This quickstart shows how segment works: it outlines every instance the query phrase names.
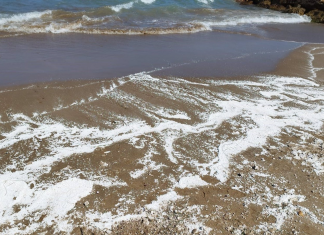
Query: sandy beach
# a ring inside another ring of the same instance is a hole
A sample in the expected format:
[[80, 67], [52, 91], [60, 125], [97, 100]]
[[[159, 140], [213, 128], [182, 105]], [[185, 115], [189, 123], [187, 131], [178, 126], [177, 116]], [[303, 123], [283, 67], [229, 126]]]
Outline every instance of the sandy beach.
[[[88, 48], [89, 36], [79, 36], [77, 49], [64, 44], [66, 36], [27, 36], [1, 40], [0, 55], [9, 55], [25, 48], [22, 57], [14, 56], [1, 62], [1, 75], [14, 78], [1, 80], [0, 101], [0, 213], [0, 234], [236, 234], [324, 234], [323, 142], [324, 92], [323, 65], [324, 46], [320, 44], [293, 42], [234, 33], [211, 32], [186, 35], [152, 36], [132, 40], [132, 45], [137, 44], [137, 49], [128, 57], [103, 43]], [[109, 38], [122, 51], [129, 45], [124, 37], [102, 37], [97, 40], [104, 42]], [[87, 52], [90, 57], [83, 61], [80, 55]], [[204, 41], [198, 49], [194, 47], [197, 41]], [[16, 50], [9, 44], [22, 46]], [[49, 49], [41, 43], [54, 46]]]

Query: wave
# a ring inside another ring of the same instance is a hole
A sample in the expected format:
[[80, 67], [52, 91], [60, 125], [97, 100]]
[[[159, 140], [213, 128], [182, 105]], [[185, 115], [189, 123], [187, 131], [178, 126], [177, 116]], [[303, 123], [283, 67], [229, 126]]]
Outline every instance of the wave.
[[196, 0], [199, 2], [205, 4], [209, 4], [210, 2], [214, 2], [214, 0]]
[[277, 23], [289, 24], [294, 23], [306, 23], [311, 22], [311, 18], [307, 16], [303, 15], [303, 16], [295, 14], [283, 14], [280, 16], [276, 15], [270, 16], [265, 16], [245, 17], [239, 18], [237, 17], [221, 21], [207, 22], [209, 21], [203, 22], [195, 22], [204, 25], [207, 29], [211, 30], [213, 26], [232, 26], [244, 24], [256, 24]]
[[142, 0], [138, 1], [135, 1], [123, 4], [121, 4], [114, 6], [109, 6], [113, 11], [118, 12], [119, 12], [124, 9], [129, 9], [133, 8], [135, 3], [137, 3], [141, 2], [145, 4], [151, 4], [156, 1], [154, 0]]
[[123, 9], [129, 9], [133, 7], [134, 3], [135, 2], [130, 2], [125, 4], [121, 4], [114, 6], [110, 7], [113, 11], [118, 12], [119, 12]]
[[5, 24], [22, 22], [31, 20], [36, 19], [40, 19], [44, 16], [53, 14], [51, 10], [45, 10], [47, 11], [39, 12], [34, 12], [22, 13], [9, 16], [10, 15], [4, 14], [0, 14], [0, 25], [5, 25]]
[[140, 1], [146, 4], [151, 4], [156, 1], [154, 0], [142, 0]]
[[[276, 12], [253, 12], [219, 9], [200, 11], [199, 12], [188, 9], [184, 10], [165, 8], [154, 9], [150, 12], [137, 11], [136, 9], [130, 11], [126, 13], [118, 13], [123, 9], [131, 9], [136, 1], [123, 4], [112, 7], [108, 7], [93, 9], [86, 11], [73, 12], [58, 10], [48, 10], [40, 12], [33, 12], [10, 15], [0, 15], [0, 35], [14, 35], [18, 33], [30, 34], [37, 33], [74, 33], [97, 34], [159, 34], [182, 33], [191, 33], [195, 32], [213, 30], [214, 27], [250, 24], [283, 23], [303, 23], [312, 21], [308, 16], [302, 16], [295, 14], [284, 14]], [[141, 0], [146, 4], [151, 4], [155, 0]]]
[[70, 33], [96, 34], [111, 35], [135, 35], [156, 34], [165, 34], [188, 33], [194, 33], [207, 30], [204, 25], [198, 24], [185, 25], [176, 27], [162, 28], [139, 28], [105, 29], [83, 28], [82, 23], [72, 23], [68, 24], [51, 24], [45, 27], [23, 27], [18, 30], [22, 33], [30, 34], [37, 33], [51, 33], [55, 34]]

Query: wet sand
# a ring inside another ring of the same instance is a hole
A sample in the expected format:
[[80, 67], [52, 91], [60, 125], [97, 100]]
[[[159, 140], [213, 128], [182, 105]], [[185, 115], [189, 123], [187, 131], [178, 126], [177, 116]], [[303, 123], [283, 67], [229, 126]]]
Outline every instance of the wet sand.
[[[264, 53], [264, 67], [249, 66], [255, 60], [241, 60], [250, 69], [235, 77], [236, 71], [220, 70], [204, 69], [204, 63], [194, 63], [185, 68], [160, 70], [153, 73], [140, 73], [114, 79], [61, 81], [42, 83], [5, 88], [0, 91], [0, 192], [2, 217], [0, 227], [0, 234], [230, 234], [324, 234], [323, 141], [324, 93], [322, 56], [324, 52], [324, 45], [317, 44], [297, 45], [298, 49], [291, 52], [292, 44], [282, 45], [287, 56], [279, 62], [272, 57], [273, 53]], [[264, 49], [274, 45], [280, 48], [280, 43], [266, 40]], [[223, 59], [218, 68], [226, 65]]]

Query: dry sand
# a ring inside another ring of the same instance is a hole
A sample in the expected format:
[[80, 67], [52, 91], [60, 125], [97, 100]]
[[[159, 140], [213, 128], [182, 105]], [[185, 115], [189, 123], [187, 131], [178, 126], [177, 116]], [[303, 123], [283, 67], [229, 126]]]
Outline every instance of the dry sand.
[[8, 88], [0, 91], [0, 214], [0, 234], [7, 234], [324, 234], [324, 198], [323, 175], [324, 170], [323, 143], [324, 94], [323, 61], [324, 46], [320, 45], [306, 45], [293, 52], [278, 65], [276, 70], [271, 73], [236, 79], [161, 78], [142, 73], [113, 80], [50, 83]]

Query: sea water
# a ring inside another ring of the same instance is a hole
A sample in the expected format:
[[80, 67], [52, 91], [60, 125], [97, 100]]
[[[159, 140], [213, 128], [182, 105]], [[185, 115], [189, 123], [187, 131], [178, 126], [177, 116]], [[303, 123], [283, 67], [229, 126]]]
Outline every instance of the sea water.
[[28, 0], [22, 1], [0, 0], [0, 36], [9, 36], [25, 34], [42, 33], [67, 33], [72, 32], [76, 33], [97, 34], [152, 34], [185, 33], [211, 30], [215, 27], [253, 24], [278, 23], [293, 23], [310, 22], [310, 18], [306, 16], [302, 16], [295, 14], [285, 14], [278, 12], [260, 8], [253, 6], [244, 6], [240, 5], [233, 0], [95, 0], [91, 1], [85, 0]]

